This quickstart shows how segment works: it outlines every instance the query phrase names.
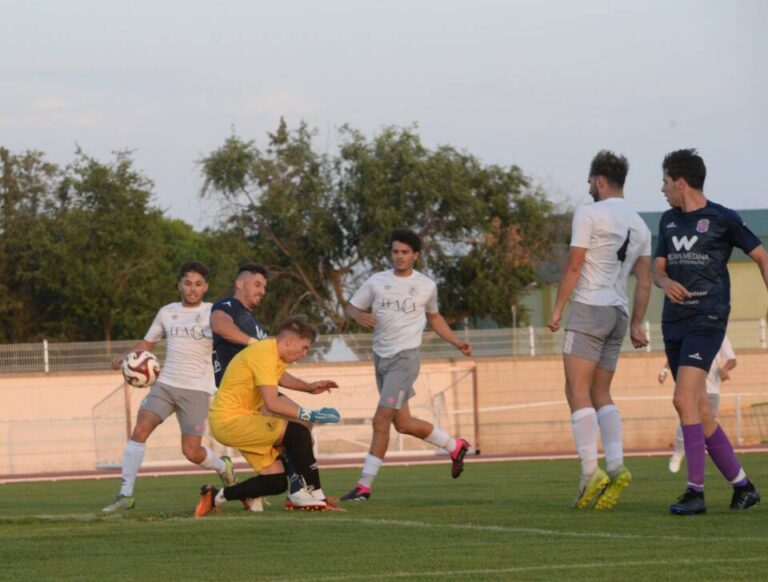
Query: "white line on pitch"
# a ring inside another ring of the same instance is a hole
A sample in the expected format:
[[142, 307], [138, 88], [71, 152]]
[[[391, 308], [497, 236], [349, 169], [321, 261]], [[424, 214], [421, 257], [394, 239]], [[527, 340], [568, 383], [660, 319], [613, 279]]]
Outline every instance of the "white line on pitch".
[[397, 572], [377, 574], [366, 573], [365, 575], [337, 575], [326, 577], [320, 577], [283, 579], [286, 582], [308, 580], [315, 582], [335, 580], [361, 580], [397, 578], [470, 576], [535, 572], [549, 572], [592, 569], [609, 568], [613, 570], [620, 568], [650, 566], [673, 566], [677, 568], [682, 565], [717, 564], [725, 564], [729, 563], [740, 564], [747, 562], [768, 562], [768, 558], [758, 558], [688, 559], [677, 558], [670, 560], [625, 561], [619, 562], [599, 562], [576, 564], [525, 566], [493, 569], [464, 570], [448, 571], [425, 571]]
[[[368, 518], [358, 518], [323, 512], [310, 512], [313, 519], [317, 519], [316, 527], [340, 524], [357, 524], [371, 526], [429, 529], [435, 528], [474, 531], [481, 532], [537, 535], [551, 537], [567, 537], [591, 539], [605, 539], [697, 542], [704, 541], [739, 541], [768, 543], [768, 536], [720, 537], [706, 535], [700, 536], [624, 534], [620, 533], [602, 532], [569, 531], [497, 525], [459, 524], [427, 522], [423, 521]], [[213, 516], [197, 520], [201, 523], [214, 523], [220, 520], [267, 520], [271, 522], [295, 522], [296, 517], [282, 514], [256, 514], [252, 515]], [[152, 520], [156, 523], [161, 522], [191, 521], [195, 518], [189, 517], [171, 517]], [[293, 512], [297, 515], [302, 512]]]
[[[502, 533], [520, 533], [556, 537], [572, 537], [637, 540], [645, 539], [675, 541], [700, 541], [704, 540], [721, 541], [731, 541], [736, 538], [731, 537], [689, 536], [624, 534], [605, 532], [579, 532], [496, 525], [456, 524], [447, 524], [405, 520], [396, 520], [327, 516], [330, 518], [324, 521], [322, 525], [336, 523], [356, 523], [368, 525], [374, 525], [419, 528], [433, 528], [465, 530]], [[768, 542], [768, 537], [753, 536], [755, 537], [737, 537], [741, 541], [751, 541]]]
[[[444, 523], [427, 522], [423, 521], [349, 517], [331, 513], [311, 512], [313, 519], [318, 519], [317, 526], [323, 526], [339, 524], [356, 524], [372, 526], [412, 528], [417, 529], [431, 529], [437, 527], [442, 529], [465, 530], [480, 532], [536, 535], [548, 537], [566, 537], [590, 539], [644, 540], [665, 541], [717, 541], [768, 542], [768, 536], [721, 537], [713, 536], [649, 535], [606, 532], [569, 531], [515, 526]], [[225, 521], [258, 520], [274, 522], [295, 522], [295, 516], [262, 514], [250, 515], [213, 516], [199, 520], [191, 516], [154, 517], [150, 516], [139, 520], [123, 519], [122, 514], [111, 515], [88, 513], [82, 514], [71, 514], [23, 516], [0, 519], [0, 523], [34, 520], [54, 522], [77, 521], [123, 521], [127, 524], [152, 523], [157, 524], [197, 521], [202, 524], [221, 523]]]

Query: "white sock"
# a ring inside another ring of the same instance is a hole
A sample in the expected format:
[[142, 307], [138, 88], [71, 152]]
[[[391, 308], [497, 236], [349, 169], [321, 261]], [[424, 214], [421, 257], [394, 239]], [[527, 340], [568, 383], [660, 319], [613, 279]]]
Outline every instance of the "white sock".
[[598, 424], [595, 409], [591, 407], [579, 409], [572, 414], [572, 429], [577, 451], [581, 462], [582, 474], [585, 477], [589, 477], [594, 473], [598, 466], [598, 455], [597, 451], [598, 431]]
[[678, 425], [675, 435], [675, 439], [674, 454], [678, 456], [683, 457], [685, 453], [682, 426]]
[[455, 449], [457, 444], [456, 439], [453, 438], [446, 432], [435, 425], [432, 432], [425, 438], [423, 440], [450, 453], [452, 453]]
[[622, 427], [620, 411], [617, 406], [613, 404], [609, 404], [600, 408], [597, 412], [597, 419], [600, 429], [606, 462], [607, 471], [611, 473], [623, 465], [623, 450]]
[[213, 452], [209, 447], [203, 446], [206, 452], [206, 456], [204, 460], [198, 464], [202, 467], [216, 471], [218, 473], [223, 473], [226, 468], [225, 464], [221, 458]]
[[383, 460], [369, 453], [366, 456], [358, 483], [366, 487], [370, 488], [383, 462]]
[[739, 472], [735, 478], [730, 481], [734, 484], [735, 484], [742, 480], [747, 478], [747, 476], [743, 468], [741, 468]]
[[227, 500], [224, 496], [224, 488], [220, 488], [222, 489], [219, 489], [214, 499], [214, 505], [217, 506], [227, 501]]
[[129, 440], [124, 449], [124, 454], [122, 464], [122, 483], [119, 495], [129, 497], [133, 496], [134, 485], [141, 465], [142, 464], [145, 451], [145, 444]]

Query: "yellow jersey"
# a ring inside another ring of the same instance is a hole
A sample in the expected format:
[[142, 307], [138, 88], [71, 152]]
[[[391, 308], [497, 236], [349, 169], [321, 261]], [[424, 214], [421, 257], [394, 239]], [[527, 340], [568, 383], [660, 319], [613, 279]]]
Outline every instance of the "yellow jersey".
[[278, 355], [276, 338], [268, 338], [246, 347], [233, 358], [228, 365], [209, 412], [209, 418], [216, 418], [222, 420], [238, 416], [259, 414], [264, 403], [259, 386], [278, 386], [278, 382], [285, 372], [287, 365]]

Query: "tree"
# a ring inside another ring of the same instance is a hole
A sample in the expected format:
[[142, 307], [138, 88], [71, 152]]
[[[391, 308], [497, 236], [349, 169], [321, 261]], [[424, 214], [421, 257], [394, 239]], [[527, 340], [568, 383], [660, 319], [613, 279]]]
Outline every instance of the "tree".
[[218, 229], [218, 230], [207, 229], [202, 232], [195, 231], [190, 225], [180, 220], [163, 219], [161, 227], [163, 246], [169, 249], [165, 277], [168, 281], [168, 289], [174, 292], [174, 300], [179, 296], [174, 290], [179, 266], [188, 260], [199, 260], [209, 268], [208, 284], [209, 288], [206, 299], [211, 301], [224, 296], [231, 295], [233, 279], [239, 265], [255, 261], [253, 248], [249, 245], [243, 232], [237, 228]]
[[37, 218], [51, 207], [60, 171], [54, 164], [46, 162], [42, 153], [37, 151], [30, 151], [17, 155], [4, 148], [0, 148], [0, 342], [25, 341], [41, 323], [42, 315], [33, 309], [30, 289], [24, 284], [22, 266], [18, 259], [32, 243], [31, 235]]
[[370, 270], [383, 268], [387, 261], [384, 245], [385, 236], [395, 227], [411, 227], [420, 232], [425, 241], [421, 268], [433, 274], [443, 286], [442, 311], [454, 322], [470, 315], [505, 322], [519, 293], [536, 278], [536, 262], [546, 256], [556, 240], [555, 209], [540, 190], [534, 189], [518, 167], [485, 166], [475, 157], [443, 145], [433, 151], [423, 146], [414, 128], [387, 128], [370, 140], [351, 127], [341, 127], [339, 155], [318, 155], [312, 148], [313, 132], [303, 123], [292, 132], [282, 119], [264, 152], [233, 134], [221, 147], [199, 161], [205, 181], [202, 195], [220, 197], [226, 202], [224, 224], [242, 229], [258, 256], [274, 272], [265, 308], [261, 311], [274, 321], [299, 310], [324, 321], [327, 330], [345, 330], [348, 324], [342, 312], [348, 297]]
[[476, 157], [445, 145], [431, 151], [424, 147], [413, 129], [388, 128], [370, 141], [349, 127], [345, 127], [338, 166], [341, 177], [340, 208], [336, 215], [343, 217], [344, 229], [358, 255], [354, 263], [380, 269], [387, 265], [387, 256], [382, 250], [382, 242], [389, 230], [407, 225], [421, 234], [425, 242], [421, 263], [439, 282], [441, 311], [449, 323], [463, 321], [467, 317], [492, 319], [501, 324], [509, 323], [511, 307], [526, 287], [537, 279], [536, 267], [549, 253], [557, 239], [557, 210], [542, 190], [533, 188], [519, 167], [484, 166]]
[[39, 331], [48, 337], [73, 340], [101, 338], [108, 341], [115, 337], [139, 337], [146, 329], [148, 312], [153, 312], [174, 276], [167, 273], [167, 249], [161, 237], [162, 212], [149, 206], [151, 182], [136, 170], [128, 152], [118, 152], [111, 163], [101, 163], [78, 150], [75, 160], [68, 168], [58, 188], [59, 206], [38, 217], [32, 228], [32, 244], [20, 257], [24, 270], [24, 281], [34, 294], [36, 309], [45, 314], [46, 325]]
[[211, 268], [209, 297], [230, 293], [232, 277], [238, 263], [252, 259], [253, 253], [242, 232], [235, 228], [198, 232], [182, 221], [164, 218], [161, 211], [151, 204], [152, 182], [134, 167], [129, 152], [118, 152], [111, 161], [101, 162], [78, 150], [72, 163], [62, 169], [46, 161], [42, 153], [34, 151], [16, 154], [0, 147], [0, 342], [22, 342], [45, 338], [64, 341], [137, 338], [143, 335], [160, 305], [177, 300], [176, 279], [178, 266], [187, 260], [202, 260]]
[[268, 293], [261, 312], [267, 315], [265, 319], [273, 324], [291, 313], [302, 311], [313, 317], [330, 320], [332, 328], [342, 324], [328, 281], [342, 250], [337, 245], [340, 234], [331, 206], [332, 198], [328, 192], [327, 161], [311, 149], [311, 133], [304, 123], [292, 134], [282, 120], [277, 131], [269, 136], [269, 146], [264, 154], [250, 141], [246, 142], [235, 136], [228, 138], [223, 146], [200, 161], [204, 177], [203, 195], [219, 194], [227, 201], [226, 224], [244, 233], [253, 248], [255, 258], [269, 267], [271, 274]]

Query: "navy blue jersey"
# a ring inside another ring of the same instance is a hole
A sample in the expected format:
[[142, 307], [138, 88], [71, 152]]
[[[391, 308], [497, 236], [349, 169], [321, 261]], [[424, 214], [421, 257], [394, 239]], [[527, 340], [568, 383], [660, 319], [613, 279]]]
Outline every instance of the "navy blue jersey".
[[[211, 313], [220, 310], [228, 314], [240, 330], [250, 336], [260, 340], [269, 337], [266, 328], [256, 320], [251, 311], [245, 308], [240, 301], [233, 297], [228, 297], [215, 302], [211, 309]], [[214, 332], [212, 333], [213, 341], [213, 363], [216, 386], [219, 386], [225, 370], [232, 358], [247, 346], [229, 342]]]
[[752, 233], [736, 212], [721, 205], [708, 201], [704, 208], [686, 213], [675, 207], [662, 215], [659, 226], [658, 243], [655, 256], [667, 259], [667, 274], [673, 280], [683, 285], [693, 295], [682, 303], [674, 303], [665, 297], [662, 322], [678, 321], [699, 315], [707, 315], [727, 321], [730, 308], [730, 282], [727, 264], [734, 246], [748, 254], [761, 244], [760, 239]]

